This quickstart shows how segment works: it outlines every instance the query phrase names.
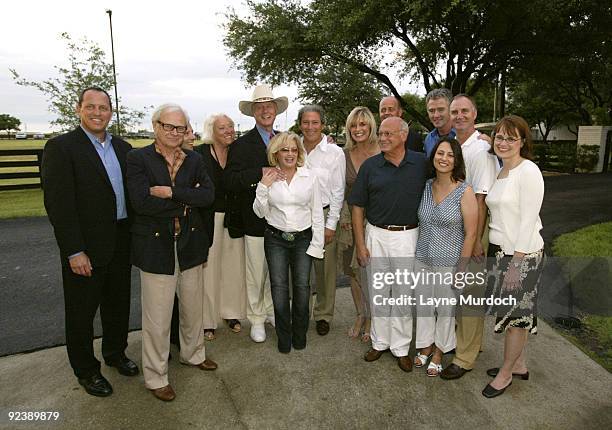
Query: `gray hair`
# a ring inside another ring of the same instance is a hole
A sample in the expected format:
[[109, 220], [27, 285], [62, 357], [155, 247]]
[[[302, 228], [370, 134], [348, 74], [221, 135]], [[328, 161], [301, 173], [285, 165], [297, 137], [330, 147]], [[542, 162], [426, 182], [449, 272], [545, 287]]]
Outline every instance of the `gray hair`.
[[401, 121], [400, 126], [400, 131], [403, 132], [409, 133], [409, 125], [406, 121], [401, 118], [400, 117]]
[[432, 99], [437, 99], [442, 98], [446, 99], [449, 105], [450, 105], [452, 98], [452, 93], [449, 89], [445, 88], [436, 88], [438, 89], [431, 90], [426, 96], [426, 104]]
[[469, 100], [474, 108], [475, 111], [477, 111], [477, 107], [475, 99], [467, 94], [463, 93], [459, 93], [452, 98], [451, 103], [456, 100], [460, 98], [465, 98]]
[[215, 113], [206, 118], [204, 124], [203, 129], [203, 133], [202, 140], [203, 138], [203, 143], [208, 144], [213, 144], [214, 124], [218, 119], [223, 118], [227, 118], [234, 126], [234, 122], [227, 114], [221, 113]]
[[157, 107], [157, 109], [153, 112], [152, 117], [152, 122], [153, 128], [159, 120], [162, 114], [166, 112], [181, 112], [184, 116], [187, 124], [191, 123], [190, 122], [189, 116], [185, 109], [183, 109], [180, 105], [173, 103], [166, 103]]
[[303, 114], [310, 112], [314, 112], [319, 114], [320, 118], [321, 124], [325, 124], [326, 122], [324, 110], [320, 105], [314, 104], [309, 104], [311, 105], [306, 105], [301, 108], [298, 113], [298, 119], [297, 117], [298, 124], [301, 124], [301, 121]]

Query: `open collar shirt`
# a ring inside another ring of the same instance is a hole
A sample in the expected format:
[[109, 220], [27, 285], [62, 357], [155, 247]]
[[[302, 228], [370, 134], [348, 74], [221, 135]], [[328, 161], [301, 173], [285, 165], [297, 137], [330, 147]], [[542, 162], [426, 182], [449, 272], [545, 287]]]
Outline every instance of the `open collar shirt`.
[[286, 181], [276, 181], [269, 188], [259, 181], [256, 191], [256, 197], [253, 204], [254, 213], [261, 218], [265, 218], [268, 224], [284, 232], [300, 232], [312, 227], [312, 239], [307, 254], [317, 258], [323, 258], [324, 250], [324, 226], [323, 207], [317, 177], [307, 168], [299, 166], [290, 183]]
[[100, 141], [97, 137], [81, 126], [81, 128], [90, 140], [94, 147], [104, 167], [116, 197], [117, 215], [117, 220], [119, 220], [127, 218], [127, 210], [125, 198], [125, 193], [123, 181], [123, 176], [120, 165], [112, 144], [112, 137], [110, 133], [106, 132], [104, 140]]
[[320, 143], [306, 156], [306, 165], [316, 176], [319, 182], [319, 186], [321, 197], [321, 202], [323, 207], [329, 206], [329, 210], [325, 224], [325, 228], [332, 230], [336, 230], [343, 202], [345, 189], [346, 159], [341, 148], [334, 144], [328, 143], [327, 136], [323, 134]]

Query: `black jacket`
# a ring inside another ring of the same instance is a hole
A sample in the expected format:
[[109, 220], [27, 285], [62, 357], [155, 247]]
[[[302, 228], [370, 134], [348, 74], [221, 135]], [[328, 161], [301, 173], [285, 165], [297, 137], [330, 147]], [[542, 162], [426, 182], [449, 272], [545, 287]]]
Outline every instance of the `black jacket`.
[[267, 158], [266, 147], [256, 127], [230, 144], [227, 162], [223, 178], [228, 197], [226, 211], [227, 225], [230, 236], [238, 237], [244, 234], [259, 237], [263, 236], [266, 223], [264, 219], [258, 217], [253, 210], [256, 187], [262, 176], [262, 168], [269, 166]]
[[[60, 251], [62, 265], [68, 265], [68, 257], [82, 251], [86, 253], [94, 267], [108, 265], [114, 255], [116, 236], [116, 220], [117, 216], [116, 197], [105, 169], [95, 148], [83, 130], [79, 127], [73, 131], [56, 137], [46, 143], [42, 159], [41, 176], [44, 193], [44, 202]], [[131, 214], [128, 193], [125, 180], [126, 168], [126, 155], [131, 149], [131, 145], [119, 138], [113, 136], [111, 142], [122, 171], [128, 218]], [[123, 240], [129, 241], [129, 236]]]
[[[185, 151], [186, 157], [175, 178], [175, 186], [171, 185], [171, 179], [163, 156], [157, 153], [153, 144], [143, 148], [131, 151], [127, 157], [127, 182], [131, 200], [135, 215], [131, 229], [132, 233], [132, 264], [147, 272], [170, 275], [174, 273], [175, 265], [174, 217], [180, 217], [181, 232], [176, 241], [179, 266], [181, 271], [197, 266], [207, 260], [209, 245], [208, 228], [201, 215], [200, 209], [212, 205], [214, 198], [214, 187], [206, 172], [200, 155], [192, 151]], [[172, 199], [163, 199], [150, 195], [150, 186], [165, 186], [172, 186]]]

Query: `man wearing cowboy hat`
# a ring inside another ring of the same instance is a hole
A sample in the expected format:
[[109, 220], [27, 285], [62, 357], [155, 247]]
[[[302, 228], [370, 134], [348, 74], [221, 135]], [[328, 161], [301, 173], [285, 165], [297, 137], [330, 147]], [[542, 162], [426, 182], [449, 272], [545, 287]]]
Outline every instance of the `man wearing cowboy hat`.
[[264, 250], [264, 238], [265, 220], [254, 214], [253, 205], [257, 185], [266, 169], [271, 169], [281, 175], [280, 171], [268, 166], [266, 149], [270, 139], [277, 133], [272, 129], [277, 114], [284, 112], [288, 106], [288, 97], [274, 97], [271, 88], [267, 85], [257, 85], [254, 90], [251, 101], [240, 101], [239, 108], [244, 115], [254, 117], [256, 124], [254, 128], [239, 138], [230, 146], [224, 176], [225, 185], [229, 195], [226, 222], [231, 237], [245, 236], [245, 245], [247, 298], [247, 317], [251, 324], [250, 336], [254, 342], [263, 342], [266, 338], [264, 323], [267, 321], [274, 325], [274, 314], [267, 265]]

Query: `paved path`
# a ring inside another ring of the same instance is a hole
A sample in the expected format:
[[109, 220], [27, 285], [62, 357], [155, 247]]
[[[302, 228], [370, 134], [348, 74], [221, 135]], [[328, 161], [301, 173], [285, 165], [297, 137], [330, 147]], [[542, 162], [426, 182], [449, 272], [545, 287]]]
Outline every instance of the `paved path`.
[[[284, 355], [276, 352], [274, 335], [270, 326], [266, 327], [269, 338], [264, 344], [256, 344], [249, 340], [247, 329], [236, 335], [223, 328], [214, 342], [207, 343], [207, 355], [221, 365], [217, 372], [205, 372], [181, 365], [175, 359], [170, 362], [170, 380], [177, 392], [176, 401], [167, 404], [160, 402], [145, 390], [141, 376], [130, 378], [120, 376], [115, 370], [104, 366], [102, 372], [113, 385], [115, 392], [110, 398], [99, 399], [85, 394], [73, 376], [63, 347], [0, 358], [0, 411], [6, 416], [6, 410], [34, 410], [57, 411], [62, 414], [61, 422], [44, 428], [71, 429], [266, 429], [270, 428], [305, 429], [528, 429], [612, 429], [612, 375], [590, 359], [544, 323], [539, 324], [539, 335], [530, 337], [527, 354], [531, 377], [528, 381], [516, 380], [500, 398], [486, 399], [479, 393], [490, 380], [484, 370], [499, 365], [502, 358], [503, 336], [492, 334], [492, 321], [487, 325], [484, 349], [474, 370], [455, 382], [427, 377], [422, 368], [408, 374], [401, 371], [390, 354], [384, 354], [377, 362], [367, 363], [361, 358], [367, 346], [349, 338], [344, 334], [355, 316], [349, 289], [338, 289], [336, 317], [328, 337], [319, 337], [311, 323], [307, 349]], [[127, 354], [140, 364], [141, 332], [132, 332]], [[0, 416], [0, 429], [39, 428], [40, 424], [17, 426]], [[98, 357], [100, 344], [99, 340], [95, 345]]]
[[[58, 251], [52, 233], [51, 227], [46, 218], [0, 220], [0, 328], [0, 356], [62, 344], [64, 340], [63, 299]], [[546, 178], [546, 191], [542, 214], [544, 228], [543, 235], [548, 244], [558, 235], [590, 224], [612, 220], [612, 174], [600, 175], [565, 175]], [[134, 269], [132, 287], [132, 307], [130, 327], [137, 330], [140, 326], [140, 293], [138, 277]], [[560, 292], [553, 288], [549, 294], [556, 296], [551, 301], [561, 305], [544, 312], [553, 316], [560, 312], [567, 306], [567, 300], [560, 286]], [[99, 323], [96, 333], [101, 333]]]

